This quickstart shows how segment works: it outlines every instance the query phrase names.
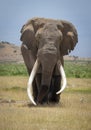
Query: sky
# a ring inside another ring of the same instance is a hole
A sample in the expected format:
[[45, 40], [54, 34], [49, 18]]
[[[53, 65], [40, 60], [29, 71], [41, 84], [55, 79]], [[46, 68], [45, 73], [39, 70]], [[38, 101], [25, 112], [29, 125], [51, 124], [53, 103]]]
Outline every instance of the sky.
[[0, 0], [0, 41], [6, 41], [20, 46], [21, 45], [20, 36], [21, 35], [20, 32], [22, 25], [24, 24], [30, 19], [34, 17], [40, 17], [56, 19], [65, 20], [69, 21], [74, 24], [78, 32], [78, 43], [76, 47], [73, 52], [69, 55], [72, 55], [82, 57], [91, 57], [91, 0]]

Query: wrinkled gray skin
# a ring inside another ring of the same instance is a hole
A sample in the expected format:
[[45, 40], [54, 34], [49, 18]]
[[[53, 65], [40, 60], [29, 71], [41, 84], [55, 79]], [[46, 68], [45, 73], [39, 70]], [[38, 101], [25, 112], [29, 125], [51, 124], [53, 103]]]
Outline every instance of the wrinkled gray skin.
[[52, 102], [59, 102], [60, 96], [61, 95], [56, 95], [56, 92], [60, 89], [61, 77], [57, 64], [58, 61], [60, 61], [62, 65], [64, 64], [63, 57], [65, 55], [69, 54], [70, 51], [74, 49], [75, 46], [78, 41], [77, 34], [77, 32], [74, 26], [69, 22], [61, 20], [56, 20], [40, 18], [34, 18], [30, 20], [22, 27], [21, 32], [21, 42], [22, 40], [21, 51], [29, 74], [30, 76], [31, 71], [36, 60], [37, 58], [40, 63], [40, 66], [38, 70], [35, 78], [33, 84], [33, 93], [34, 99], [37, 103]]

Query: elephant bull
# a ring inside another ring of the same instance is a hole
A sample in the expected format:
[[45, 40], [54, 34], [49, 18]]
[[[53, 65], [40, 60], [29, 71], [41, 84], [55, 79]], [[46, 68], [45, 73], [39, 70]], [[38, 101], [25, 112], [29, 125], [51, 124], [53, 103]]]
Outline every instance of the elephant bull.
[[[21, 36], [20, 40], [22, 41], [21, 50], [25, 64], [27, 68], [28, 72], [30, 76], [29, 78], [27, 91], [28, 93], [29, 98], [34, 105], [38, 104], [38, 103], [42, 104], [46, 102], [46, 103], [50, 102], [54, 102], [55, 103], [59, 102], [61, 92], [65, 89], [66, 85], [66, 78], [65, 73], [63, 68], [64, 64], [63, 56], [68, 54], [73, 50], [76, 45], [76, 44], [78, 41], [78, 37], [77, 32], [73, 24], [67, 21], [61, 20], [57, 20], [41, 18], [34, 18], [30, 20], [24, 25], [23, 26], [21, 30]], [[63, 81], [62, 83], [60, 82]]]

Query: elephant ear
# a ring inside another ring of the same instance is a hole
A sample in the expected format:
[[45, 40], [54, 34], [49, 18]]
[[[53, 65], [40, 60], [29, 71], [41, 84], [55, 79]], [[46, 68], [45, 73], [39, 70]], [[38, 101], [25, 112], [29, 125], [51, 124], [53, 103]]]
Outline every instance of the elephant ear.
[[72, 50], [73, 50], [76, 45], [78, 41], [78, 37], [76, 29], [73, 24], [67, 21], [61, 21], [61, 22], [63, 25], [63, 29], [61, 30], [63, 34], [63, 41], [62, 39], [60, 50], [61, 48], [60, 52], [61, 50], [62, 55], [66, 55], [70, 53], [71, 51]]
[[35, 43], [35, 34], [34, 29], [32, 25], [33, 24], [27, 24], [29, 25], [25, 24], [22, 28], [21, 31], [21, 35], [20, 39], [23, 43], [27, 45], [28, 49], [30, 49]]
[[23, 43], [27, 45], [28, 49], [32, 48], [32, 45], [35, 50], [35, 46], [37, 49], [37, 44], [35, 34], [36, 36], [37, 31], [44, 26], [45, 22], [45, 19], [40, 18], [42, 19], [38, 18], [32, 18], [34, 19], [30, 19], [25, 25], [24, 24], [21, 30], [21, 36], [20, 40], [24, 42]]

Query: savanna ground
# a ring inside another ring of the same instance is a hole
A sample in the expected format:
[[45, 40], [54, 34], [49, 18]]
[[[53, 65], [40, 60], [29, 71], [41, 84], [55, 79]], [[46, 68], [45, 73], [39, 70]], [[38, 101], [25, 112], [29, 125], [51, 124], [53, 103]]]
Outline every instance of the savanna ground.
[[33, 106], [30, 102], [27, 95], [27, 90], [26, 92], [27, 86], [28, 76], [24, 65], [22, 64], [0, 64], [0, 130], [91, 130], [91, 63], [87, 62], [82, 62], [76, 63], [66, 62], [65, 65], [66, 74], [68, 78], [67, 79], [67, 87], [61, 95], [61, 99], [59, 104], [52, 104], [41, 106]]

